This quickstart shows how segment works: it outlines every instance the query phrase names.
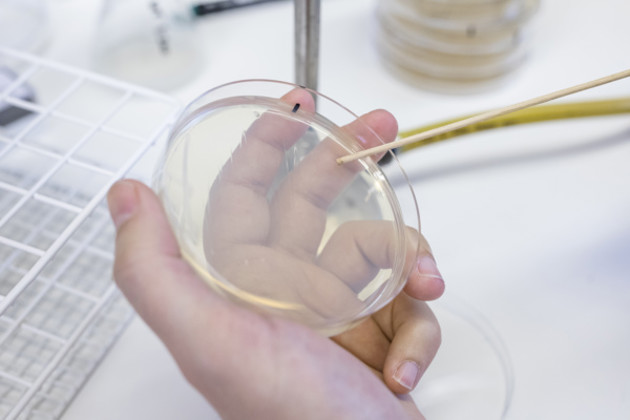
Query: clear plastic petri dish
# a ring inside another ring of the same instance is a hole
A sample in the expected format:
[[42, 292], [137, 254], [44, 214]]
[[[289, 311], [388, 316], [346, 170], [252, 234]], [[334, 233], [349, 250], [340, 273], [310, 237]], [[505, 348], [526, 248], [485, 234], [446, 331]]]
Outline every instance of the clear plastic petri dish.
[[[155, 175], [154, 184], [179, 242], [182, 254], [209, 286], [230, 299], [255, 310], [289, 319], [306, 325], [326, 335], [334, 335], [351, 327], [389, 302], [403, 287], [417, 253], [416, 245], [410, 245], [408, 225], [418, 229], [419, 217], [413, 191], [408, 183], [395, 191], [389, 182], [390, 176], [405, 176], [400, 165], [390, 163], [384, 171], [372, 157], [343, 165], [336, 164], [336, 157], [384, 142], [379, 129], [324, 95], [289, 83], [267, 80], [247, 80], [222, 85], [203, 94], [186, 108], [171, 133], [165, 153]], [[404, 213], [399, 201], [403, 195], [406, 204]]]
[[530, 18], [532, 13], [536, 10], [539, 0], [481, 0], [477, 1], [465, 0], [441, 0], [437, 1], [427, 0], [422, 1], [410, 0], [398, 0], [384, 2], [389, 11], [408, 20], [432, 29], [455, 35], [458, 34], [471, 35], [471, 29], [477, 33], [487, 31], [492, 31], [506, 27], [512, 27], [519, 26]]
[[524, 32], [526, 28], [524, 24], [530, 17], [533, 10], [528, 10], [528, 13], [519, 15], [519, 20], [508, 24], [497, 22], [493, 25], [483, 25], [470, 21], [461, 27], [451, 30], [425, 24], [408, 10], [402, 9], [398, 10], [394, 7], [386, 7], [387, 3], [382, 3], [378, 15], [378, 24], [382, 31], [406, 44], [450, 54], [460, 54], [464, 55], [479, 54], [496, 54], [512, 49], [516, 43], [522, 42], [525, 36]]
[[512, 407], [516, 378], [511, 356], [503, 336], [499, 332], [484, 313], [462, 297], [450, 290], [431, 306], [439, 322], [442, 333], [442, 343], [439, 351], [416, 388], [411, 395], [420, 407], [426, 418], [435, 419], [499, 420], [508, 418]]
[[425, 0], [421, 1], [399, 0], [382, 0], [377, 5], [375, 23], [375, 42], [384, 64], [398, 76], [419, 86], [434, 90], [467, 93], [486, 89], [495, 85], [522, 63], [527, 54], [528, 24], [538, 7], [539, 0]]
[[495, 78], [502, 75], [518, 66], [526, 56], [526, 49], [524, 44], [519, 42], [514, 43], [510, 48], [495, 53], [477, 54], [472, 51], [468, 54], [453, 54], [430, 48], [410, 45], [391, 37], [386, 45], [382, 45], [384, 58], [411, 72], [415, 72], [438, 79], [470, 81]]

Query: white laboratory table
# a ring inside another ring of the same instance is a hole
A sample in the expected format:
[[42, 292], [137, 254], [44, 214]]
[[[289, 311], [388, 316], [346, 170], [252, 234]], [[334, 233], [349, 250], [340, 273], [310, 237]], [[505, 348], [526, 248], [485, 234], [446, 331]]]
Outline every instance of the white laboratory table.
[[[400, 157], [418, 197], [424, 234], [429, 238], [447, 284], [446, 295], [433, 305], [443, 325], [444, 345], [415, 395], [429, 419], [499, 419], [506, 397], [506, 383], [513, 387], [506, 419], [626, 419], [630, 410], [630, 118], [623, 116], [512, 127], [474, 135], [406, 153]], [[359, 114], [380, 106], [395, 113], [403, 129], [505, 104], [599, 77], [630, 67], [628, 52], [630, 3], [625, 0], [578, 1], [572, 0], [543, 0], [531, 34], [532, 51], [528, 60], [501, 86], [483, 93], [462, 95], [432, 93], [409, 86], [388, 72], [379, 60], [370, 37], [374, 1], [324, 0], [322, 5], [320, 90]], [[163, 346], [141, 320], [134, 320], [63, 416], [64, 420], [139, 419], [212, 419], [218, 416], [184, 380]], [[293, 38], [292, 9], [290, 3], [275, 3], [222, 13], [199, 22], [199, 35], [204, 41], [205, 66], [200, 76], [170, 93], [185, 103], [206, 89], [228, 81], [249, 78], [293, 79]], [[90, 36], [96, 17], [96, 4], [82, 0], [54, 0], [52, 4], [54, 39], [45, 56], [81, 67], [89, 66]], [[576, 99], [630, 95], [630, 79], [580, 94]]]

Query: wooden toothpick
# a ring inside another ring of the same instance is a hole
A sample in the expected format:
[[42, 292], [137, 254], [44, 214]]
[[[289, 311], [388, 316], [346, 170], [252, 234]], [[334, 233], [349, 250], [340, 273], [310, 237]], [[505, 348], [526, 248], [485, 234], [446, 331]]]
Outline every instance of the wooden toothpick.
[[563, 89], [504, 107], [492, 110], [436, 128], [405, 138], [389, 143], [370, 148], [362, 151], [343, 156], [337, 159], [338, 164], [343, 164], [392, 149], [416, 142], [452, 131], [496, 117], [511, 113], [522, 109], [548, 102], [552, 100], [566, 96], [595, 87], [625, 78], [630, 76], [630, 69], [571, 87]]

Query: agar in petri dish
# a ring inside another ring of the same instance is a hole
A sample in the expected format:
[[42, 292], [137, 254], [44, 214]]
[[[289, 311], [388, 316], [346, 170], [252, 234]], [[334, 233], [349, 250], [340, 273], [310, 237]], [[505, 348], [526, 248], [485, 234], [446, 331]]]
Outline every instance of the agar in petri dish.
[[[289, 83], [266, 80], [248, 80], [225, 84], [203, 94], [186, 108], [171, 133], [165, 153], [155, 175], [154, 184], [179, 243], [182, 254], [199, 275], [214, 289], [228, 298], [252, 309], [296, 321], [327, 335], [333, 335], [346, 330], [385, 305], [401, 291], [418, 250], [409, 244], [406, 224], [418, 228], [418, 212], [411, 187], [394, 190], [388, 180], [390, 176], [371, 157], [344, 165], [337, 165], [336, 157], [384, 142], [377, 133], [353, 113], [322, 94]], [[405, 223], [398, 199], [402, 193], [413, 197], [412, 223]], [[390, 165], [387, 170], [405, 174], [399, 165]]]
[[414, 84], [437, 91], [465, 93], [484, 90], [495, 85], [524, 61], [529, 48], [528, 25], [538, 8], [539, 0], [383, 0], [378, 3], [375, 22], [375, 43], [384, 64], [397, 75]]

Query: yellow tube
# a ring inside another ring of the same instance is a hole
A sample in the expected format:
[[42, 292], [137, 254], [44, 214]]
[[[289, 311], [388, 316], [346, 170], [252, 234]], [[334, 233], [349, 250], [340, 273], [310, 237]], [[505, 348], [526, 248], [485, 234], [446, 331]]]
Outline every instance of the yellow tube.
[[[429, 138], [401, 147], [398, 152], [403, 152], [459, 136], [491, 129], [515, 125], [562, 119], [590, 117], [630, 113], [630, 98], [615, 99], [579, 102], [572, 102], [557, 104], [535, 106], [501, 116], [440, 135]], [[469, 116], [458, 118], [399, 132], [399, 137], [404, 138], [469, 117]]]

